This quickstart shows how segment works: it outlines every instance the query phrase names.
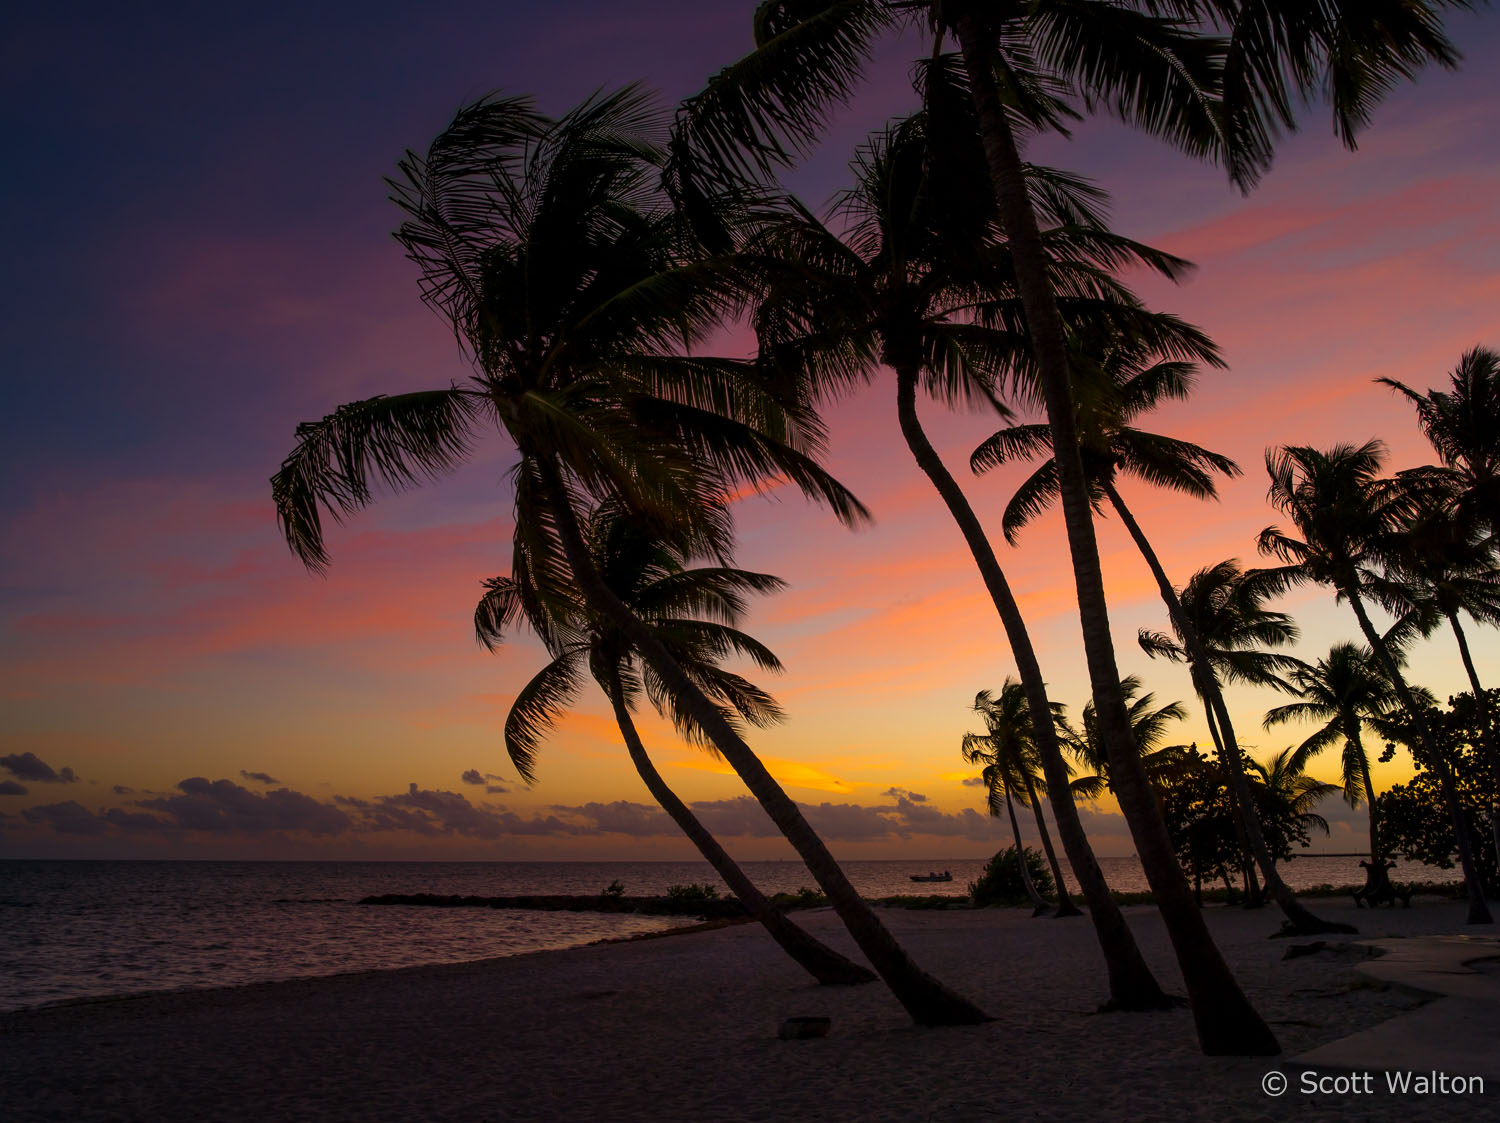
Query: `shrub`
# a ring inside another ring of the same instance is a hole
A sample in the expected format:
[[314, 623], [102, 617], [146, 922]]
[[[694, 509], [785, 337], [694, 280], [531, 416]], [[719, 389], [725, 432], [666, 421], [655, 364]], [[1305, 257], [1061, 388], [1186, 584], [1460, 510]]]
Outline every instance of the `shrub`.
[[716, 900], [719, 895], [716, 887], [706, 884], [701, 885], [692, 884], [688, 885], [674, 885], [669, 887], [666, 895], [668, 900], [679, 902], [698, 902]]
[[602, 895], [608, 897], [618, 898], [623, 896], [625, 887], [618, 879], [611, 882], [603, 891]]
[[[969, 890], [974, 907], [987, 907], [997, 905], [1022, 905], [1030, 903], [1019, 868], [1014, 847], [1006, 847], [991, 858], [977, 882], [970, 883]], [[1055, 888], [1043, 856], [1034, 850], [1024, 849], [1028, 870], [1038, 892], [1044, 897], [1052, 896]]]

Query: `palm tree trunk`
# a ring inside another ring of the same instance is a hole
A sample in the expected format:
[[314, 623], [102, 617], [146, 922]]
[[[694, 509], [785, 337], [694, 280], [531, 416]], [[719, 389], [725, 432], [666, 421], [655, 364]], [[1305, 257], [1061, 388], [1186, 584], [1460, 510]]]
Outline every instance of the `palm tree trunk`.
[[607, 689], [621, 733], [634, 766], [651, 794], [696, 847], [752, 917], [762, 925], [782, 949], [822, 985], [851, 985], [875, 981], [876, 974], [823, 944], [793, 922], [764, 896], [706, 828], [661, 777], [648, 755], [631, 718], [618, 673], [611, 670]]
[[1058, 918], [1078, 916], [1083, 914], [1073, 903], [1070, 897], [1062, 869], [1053, 846], [1033, 780], [1030, 774], [1023, 775], [1029, 800], [1038, 829], [1040, 839], [1053, 874], [1058, 896], [1058, 906], [1054, 916]]
[[744, 782], [800, 856], [863, 953], [914, 1020], [925, 1025], [977, 1024], [991, 1019], [983, 1011], [920, 969], [860, 896], [797, 806], [709, 699], [698, 690], [650, 628], [615, 595], [595, 569], [557, 464], [547, 458], [537, 458], [536, 465], [567, 562], [588, 605], [618, 627]]
[[1368, 758], [1363, 749], [1362, 742], [1356, 733], [1354, 741], [1354, 750], [1360, 765], [1362, 783], [1365, 789], [1365, 795], [1367, 800], [1369, 827], [1370, 855], [1372, 865], [1377, 866], [1383, 861], [1384, 855], [1379, 845], [1379, 838], [1377, 816], [1377, 800], [1369, 767]]
[[1036, 888], [1027, 864], [1027, 853], [1022, 841], [1009, 787], [1005, 784], [1004, 791], [1005, 803], [1013, 833], [1014, 849], [1024, 887], [1034, 907], [1033, 916], [1038, 916], [1047, 911], [1048, 904]]
[[[1256, 860], [1252, 852], [1237, 800], [1230, 785], [1225, 783], [1226, 810], [1235, 827], [1237, 844], [1239, 848], [1245, 876], [1247, 899], [1245, 908], [1258, 908], [1264, 905], [1263, 894], [1255, 873]], [[1216, 757], [1223, 769], [1226, 756], [1223, 739], [1214, 716], [1213, 710], [1199, 687], [1199, 696], [1205, 706], [1205, 718], [1216, 752]]]
[[939, 493], [966, 542], [1004, 628], [1024, 690], [1058, 832], [1085, 901], [1106, 965], [1109, 993], [1105, 1008], [1125, 1010], [1157, 1010], [1171, 1007], [1171, 1001], [1154, 978], [1110, 890], [1082, 826], [1072, 792], [1041, 670], [1023, 617], [986, 534], [963, 491], [929, 441], [916, 412], [917, 365], [905, 363], [897, 369], [897, 403], [901, 429], [915, 460]]
[[1152, 546], [1111, 482], [1103, 485], [1109, 499], [1150, 568], [1173, 625], [1183, 640], [1198, 691], [1215, 718], [1220, 736], [1220, 762], [1234, 798], [1234, 823], [1260, 868], [1268, 890], [1292, 929], [1299, 934], [1328, 933], [1352, 933], [1357, 930], [1349, 925], [1321, 920], [1303, 905], [1278, 873], [1257, 814], [1234, 729], [1210, 657], [1190, 621]]
[[1456, 611], [1447, 614], [1456, 638], [1464, 665], [1471, 684], [1482, 732], [1482, 739], [1490, 767], [1492, 783], [1490, 795], [1490, 824], [1497, 862], [1497, 869], [1500, 869], [1500, 746], [1496, 745], [1487, 696], [1478, 678], [1465, 635], [1460, 625]]
[[1096, 711], [1118, 799], [1186, 982], [1201, 1048], [1209, 1055], [1273, 1055], [1281, 1051], [1273, 1033], [1248, 1001], [1216, 946], [1175, 857], [1166, 826], [1149, 785], [1130, 726], [1113, 649], [1099, 556], [1074, 417], [1064, 328], [1051, 287], [1036, 218], [1027, 193], [1021, 158], [998, 92], [989, 47], [973, 14], [966, 12], [957, 19], [956, 29], [980, 124], [982, 142], [1010, 252], [1044, 393], [1077, 593], [1085, 651]]
[[1416, 728], [1426, 764], [1436, 773], [1453, 826], [1458, 853], [1465, 880], [1469, 908], [1467, 922], [1471, 924], [1490, 924], [1492, 920], [1483, 892], [1483, 886], [1474, 862], [1466, 821], [1449, 765], [1409, 687], [1389, 651], [1384, 639], [1375, 629], [1356, 590], [1344, 584], [1339, 590], [1345, 595], [1356, 615], [1362, 631]]

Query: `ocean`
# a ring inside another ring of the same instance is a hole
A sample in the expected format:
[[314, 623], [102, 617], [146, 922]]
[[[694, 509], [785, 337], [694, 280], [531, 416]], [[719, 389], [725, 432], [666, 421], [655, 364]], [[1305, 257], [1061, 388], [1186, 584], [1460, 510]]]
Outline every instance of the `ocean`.
[[[0, 860], [0, 1011], [62, 1001], [474, 960], [568, 947], [695, 923], [691, 918], [555, 912], [357, 905], [364, 896], [394, 893], [479, 895], [596, 894], [618, 880], [628, 895], [659, 895], [674, 885], [721, 884], [705, 862], [385, 862], [33, 861]], [[853, 884], [867, 898], [912, 893], [964, 894], [983, 868], [984, 860], [914, 859], [842, 863]], [[1361, 882], [1357, 857], [1299, 857], [1281, 868], [1292, 887]], [[768, 894], [816, 884], [799, 861], [743, 862], [746, 873]], [[1122, 892], [1147, 888], [1138, 862], [1132, 857], [1100, 859], [1111, 885]], [[1408, 864], [1394, 872], [1399, 879], [1453, 880], [1454, 873]], [[950, 883], [914, 884], [909, 875], [947, 869], [954, 875]]]

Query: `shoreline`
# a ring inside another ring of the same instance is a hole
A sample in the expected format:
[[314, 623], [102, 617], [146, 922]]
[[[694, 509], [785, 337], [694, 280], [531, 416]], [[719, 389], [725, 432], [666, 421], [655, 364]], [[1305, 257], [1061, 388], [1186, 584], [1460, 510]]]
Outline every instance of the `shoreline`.
[[[1188, 1012], [1096, 1014], [1103, 993], [1102, 964], [1087, 920], [1033, 919], [1022, 909], [886, 911], [881, 916], [922, 966], [985, 1006], [998, 1020], [983, 1026], [936, 1030], [914, 1027], [882, 985], [824, 989], [811, 984], [754, 924], [738, 923], [503, 957], [53, 1004], [0, 1015], [0, 1076], [8, 1119], [608, 1120], [713, 1119], [722, 1123], [782, 1120], [963, 1121], [1035, 1115], [1091, 1121], [1115, 1112], [1140, 1118], [1262, 1119], [1333, 1107], [1338, 1098], [1268, 1100], [1257, 1087], [1268, 1061], [1200, 1056]], [[1286, 960], [1275, 911], [1211, 908], [1204, 914], [1242, 985], [1280, 1037], [1288, 1057], [1421, 1006], [1426, 1000], [1358, 978], [1340, 945]], [[1322, 913], [1360, 925], [1359, 939], [1445, 932], [1494, 935], [1494, 928], [1466, 930], [1461, 906], [1422, 897], [1411, 910], [1355, 910], [1349, 902], [1325, 901]], [[1125, 915], [1167, 989], [1182, 991], [1156, 910], [1133, 905]], [[832, 1034], [816, 1042], [781, 1042], [774, 1035], [783, 1018], [813, 1013], [832, 1017]], [[1423, 1110], [1415, 1101], [1382, 1097], [1358, 1103], [1362, 1118], [1395, 1123]], [[853, 948], [832, 912], [813, 909], [798, 920], [842, 951]]]

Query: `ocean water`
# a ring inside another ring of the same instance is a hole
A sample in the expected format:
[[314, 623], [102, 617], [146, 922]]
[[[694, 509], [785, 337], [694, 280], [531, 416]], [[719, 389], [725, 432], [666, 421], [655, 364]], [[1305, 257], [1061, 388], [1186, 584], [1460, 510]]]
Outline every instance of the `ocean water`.
[[[490, 958], [573, 946], [695, 923], [689, 918], [510, 910], [359, 906], [364, 896], [394, 892], [497, 896], [533, 894], [596, 894], [618, 879], [628, 895], [657, 895], [678, 884], [721, 884], [705, 862], [533, 862], [527, 863], [305, 862], [0, 861], [0, 1011], [75, 999], [205, 987]], [[851, 882], [867, 898], [917, 892], [963, 895], [984, 866], [983, 860], [918, 859], [843, 863]], [[1300, 857], [1282, 867], [1293, 887], [1362, 882], [1356, 858]], [[813, 886], [815, 881], [798, 861], [744, 862], [745, 872], [768, 894]], [[1100, 861], [1112, 886], [1121, 891], [1144, 890], [1146, 883], [1135, 858], [1105, 858]], [[1401, 879], [1451, 880], [1454, 873], [1407, 865], [1394, 872]], [[954, 875], [950, 883], [914, 884], [909, 875], [947, 869]]]

